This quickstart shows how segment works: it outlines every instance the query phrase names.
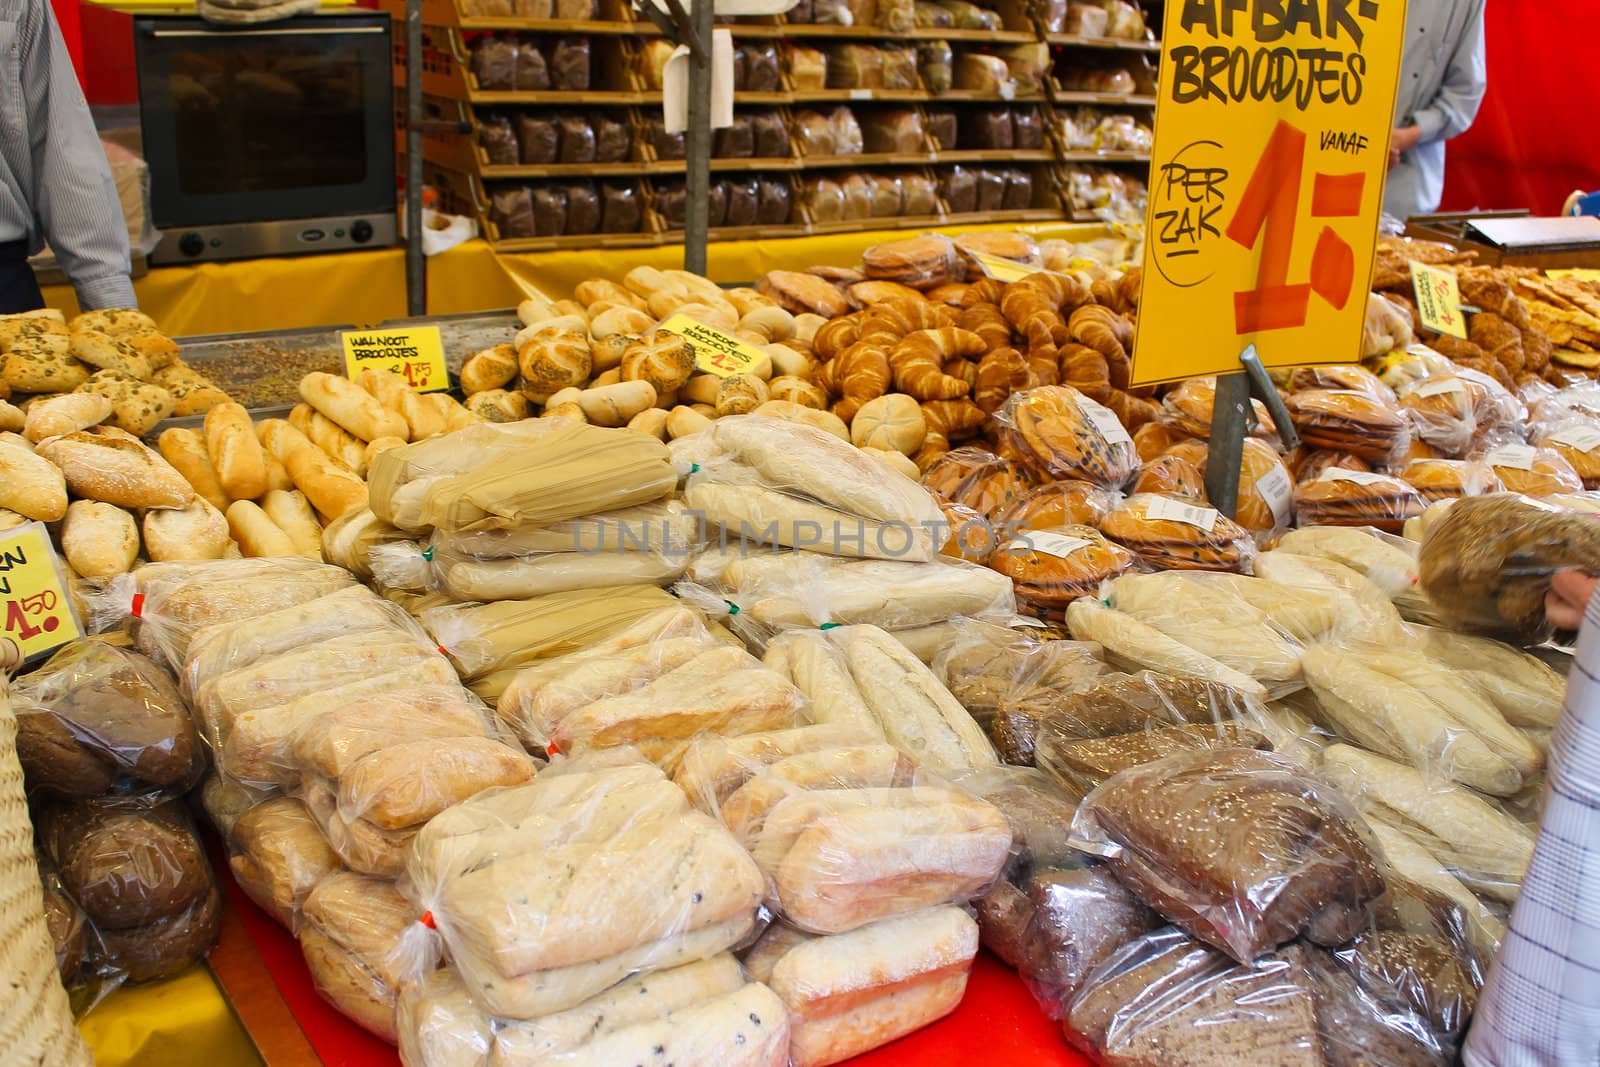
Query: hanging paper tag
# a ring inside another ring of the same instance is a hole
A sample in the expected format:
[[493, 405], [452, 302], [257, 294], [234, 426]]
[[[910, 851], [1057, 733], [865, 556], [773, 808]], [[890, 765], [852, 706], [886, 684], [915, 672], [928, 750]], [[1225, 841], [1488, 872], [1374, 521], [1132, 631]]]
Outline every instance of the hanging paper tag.
[[1578, 426], [1561, 430], [1549, 436], [1546, 440], [1556, 442], [1585, 453], [1591, 453], [1600, 447], [1600, 429], [1588, 426]]
[[1194, 506], [1166, 497], [1159, 497], [1149, 503], [1146, 509], [1147, 517], [1154, 520], [1162, 520], [1179, 522], [1202, 530], [1209, 533], [1214, 529], [1219, 513], [1214, 509]]
[[1466, 393], [1465, 385], [1458, 379], [1450, 377], [1436, 379], [1426, 380], [1410, 392], [1418, 397], [1425, 398], [1451, 393]]
[[1491, 451], [1485, 458], [1492, 466], [1527, 471], [1532, 470], [1537, 450], [1533, 446], [1512, 444], [1501, 446]]
[[1109, 444], [1113, 446], [1124, 443], [1131, 444], [1132, 438], [1115, 414], [1107, 408], [1084, 396], [1079, 396], [1077, 402], [1081, 412], [1088, 421], [1092, 423]]
[[1257, 493], [1266, 502], [1273, 514], [1277, 525], [1286, 525], [1291, 513], [1293, 486], [1287, 471], [1281, 466], [1276, 466], [1256, 481], [1255, 486]]

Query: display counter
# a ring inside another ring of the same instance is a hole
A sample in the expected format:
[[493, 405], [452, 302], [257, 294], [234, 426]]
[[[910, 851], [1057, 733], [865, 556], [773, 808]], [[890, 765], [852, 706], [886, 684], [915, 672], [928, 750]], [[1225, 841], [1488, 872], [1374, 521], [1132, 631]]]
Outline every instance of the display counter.
[[[141, 307], [173, 337], [319, 326], [331, 323], [371, 324], [406, 315], [404, 249], [391, 249], [156, 268], [134, 283]], [[586, 277], [620, 277], [633, 266], [682, 267], [682, 246], [595, 250], [574, 249], [522, 254], [496, 253], [486, 241], [474, 240], [428, 259], [428, 313], [447, 314], [516, 305], [530, 292], [564, 296]], [[775, 268], [801, 270], [817, 263], [854, 263], [866, 247], [904, 235], [877, 230], [783, 239], [753, 239], [713, 244], [708, 250], [708, 275], [718, 282], [748, 282]], [[979, 230], [1024, 230], [1039, 238], [1059, 238], [1079, 242], [1108, 235], [1108, 229], [1100, 224], [1047, 223], [1029, 226], [1005, 225], [940, 228], [950, 234]], [[69, 286], [45, 287], [45, 302], [69, 315], [77, 313], [77, 302]]]

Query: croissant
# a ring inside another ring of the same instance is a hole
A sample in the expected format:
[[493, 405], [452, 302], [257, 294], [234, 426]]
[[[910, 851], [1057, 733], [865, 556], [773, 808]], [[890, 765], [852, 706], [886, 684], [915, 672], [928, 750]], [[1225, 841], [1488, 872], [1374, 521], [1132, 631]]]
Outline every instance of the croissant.
[[831, 370], [829, 392], [842, 397], [833, 407], [834, 414], [848, 424], [857, 412], [867, 401], [883, 395], [888, 391], [891, 379], [888, 351], [882, 347], [858, 342], [843, 352], [828, 365]]
[[973, 396], [977, 407], [988, 414], [996, 411], [1014, 391], [1028, 387], [1030, 375], [1028, 363], [1016, 349], [1009, 347], [998, 347], [990, 350], [977, 365]]
[[1103, 278], [1097, 278], [1091, 283], [1090, 290], [1092, 300], [1096, 303], [1113, 309], [1118, 300], [1116, 285], [1114, 281]]
[[948, 376], [961, 379], [967, 383], [970, 389], [976, 386], [978, 379], [978, 365], [962, 357], [956, 357], [945, 361], [942, 370]]
[[1472, 317], [1468, 331], [1471, 342], [1483, 349], [1489, 358], [1500, 363], [1511, 377], [1515, 378], [1523, 373], [1527, 363], [1523, 342], [1523, 335], [1504, 318], [1495, 312], [1483, 311]]
[[1137, 312], [1142, 284], [1142, 268], [1136, 267], [1124, 273], [1117, 283], [1117, 302], [1113, 309], [1129, 315]]
[[951, 357], [980, 356], [987, 350], [983, 339], [975, 333], [950, 326], [930, 329], [919, 329], [906, 334], [890, 353], [889, 361], [894, 373], [894, 382], [897, 389], [922, 401], [948, 399], [965, 396], [970, 388], [965, 380], [945, 375], [940, 368]]
[[949, 450], [953, 440], [973, 435], [986, 424], [987, 414], [964, 396], [958, 399], [926, 402], [921, 406], [927, 430], [922, 447], [912, 459], [923, 472]]
[[1080, 273], [1062, 274], [1040, 272], [1028, 276], [1007, 286], [999, 302], [1002, 312], [1016, 330], [1028, 338], [1030, 348], [1058, 346], [1068, 339], [1066, 323], [1062, 316], [1064, 309], [1077, 307], [1087, 302], [1090, 294], [1088, 277]]
[[1104, 403], [1111, 390], [1108, 367], [1106, 357], [1094, 349], [1078, 343], [1069, 343], [1061, 349], [1057, 360], [1060, 372], [1060, 383], [1070, 385], [1096, 401]]
[[859, 340], [861, 320], [859, 314], [852, 314], [829, 321], [818, 327], [812, 341], [813, 352], [821, 359], [830, 360]]
[[1105, 357], [1110, 385], [1118, 389], [1127, 387], [1131, 368], [1126, 346], [1132, 342], [1131, 330], [1125, 320], [1107, 307], [1091, 304], [1074, 309], [1068, 321], [1068, 333], [1072, 340], [1095, 350]]
[[1135, 396], [1121, 389], [1113, 389], [1104, 403], [1130, 431], [1159, 419], [1162, 412], [1161, 406], [1151, 400]]
[[984, 277], [970, 286], [962, 295], [961, 308], [967, 308], [979, 304], [999, 304], [1006, 287], [1005, 283], [989, 277]]
[[1060, 384], [1060, 378], [1057, 349], [1052, 345], [1038, 347], [1030, 346], [1026, 359], [1030, 374], [1029, 387]]
[[891, 300], [874, 305], [862, 313], [860, 340], [892, 347], [899, 340], [916, 331], [954, 326], [955, 314], [950, 308], [923, 300]]
[[958, 327], [977, 333], [983, 338], [989, 350], [1010, 346], [1012, 336], [1010, 323], [997, 305], [988, 303], [976, 303], [959, 312], [956, 321]]

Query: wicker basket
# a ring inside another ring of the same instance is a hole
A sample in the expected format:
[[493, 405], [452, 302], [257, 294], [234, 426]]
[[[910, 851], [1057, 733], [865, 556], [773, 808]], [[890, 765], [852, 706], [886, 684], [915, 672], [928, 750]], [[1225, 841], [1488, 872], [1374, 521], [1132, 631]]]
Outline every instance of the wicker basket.
[[25, 800], [22, 770], [16, 752], [17, 721], [11, 705], [8, 679], [0, 672], [0, 976], [7, 994], [0, 998], [0, 1045], [6, 1064], [52, 1067], [59, 1065], [92, 1065], [92, 1058], [75, 1025], [66, 994], [59, 979], [52, 942], [44, 918], [41, 885], [34, 857], [33, 833]]

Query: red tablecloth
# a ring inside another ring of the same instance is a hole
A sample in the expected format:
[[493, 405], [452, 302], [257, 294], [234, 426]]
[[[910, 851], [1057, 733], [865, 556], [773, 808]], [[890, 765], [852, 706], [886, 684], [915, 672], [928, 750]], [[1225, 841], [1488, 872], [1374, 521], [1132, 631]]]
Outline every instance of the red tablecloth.
[[[1043, 1016], [1015, 974], [986, 953], [980, 953], [961, 1007], [949, 1018], [874, 1052], [850, 1061], [853, 1067], [966, 1067], [977, 1062], [996, 1067], [1088, 1067], [1088, 1062], [1065, 1046], [1058, 1029]], [[395, 1050], [367, 1033], [326, 1004], [316, 992], [294, 938], [243, 895], [224, 863], [217, 865], [231, 906], [237, 913], [279, 991], [325, 1067], [388, 1067], [399, 1063]]]

